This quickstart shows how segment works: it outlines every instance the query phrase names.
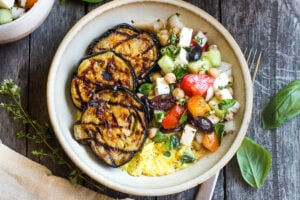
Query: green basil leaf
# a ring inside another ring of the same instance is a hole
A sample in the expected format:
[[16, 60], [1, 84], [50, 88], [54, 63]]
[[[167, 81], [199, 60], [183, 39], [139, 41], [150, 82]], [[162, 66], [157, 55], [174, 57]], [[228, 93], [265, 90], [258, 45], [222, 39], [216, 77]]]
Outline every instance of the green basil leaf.
[[195, 160], [194, 156], [192, 154], [184, 152], [184, 153], [181, 159], [182, 163], [193, 163]]
[[223, 140], [224, 132], [224, 124], [216, 123], [218, 124], [214, 124], [214, 129], [216, 134], [218, 138], [219, 144], [221, 144], [222, 138]]
[[179, 125], [181, 125], [187, 121], [187, 113], [185, 110], [184, 112], [180, 118], [179, 121]]
[[269, 172], [271, 165], [271, 157], [268, 151], [264, 148], [249, 138], [245, 137], [242, 143], [237, 152], [237, 159], [238, 163], [243, 179], [250, 185], [255, 188], [260, 188], [264, 183]]
[[262, 128], [265, 129], [271, 129], [276, 128], [281, 125], [285, 122], [291, 119], [296, 116], [300, 113], [300, 80], [294, 80], [285, 87], [278, 92], [270, 101], [264, 109], [262, 113]]
[[158, 131], [155, 136], [152, 140], [156, 143], [164, 142], [168, 141], [168, 136], [159, 131]]
[[231, 99], [226, 99], [222, 100], [219, 104], [219, 108], [223, 110], [227, 110], [231, 107], [235, 105], [236, 101], [237, 100]]
[[154, 84], [150, 83], [145, 83], [141, 85], [138, 90], [140, 90], [138, 91], [144, 94], [144, 95], [148, 95], [151, 89], [153, 88]]
[[165, 117], [165, 112], [161, 110], [154, 110], [153, 112], [155, 121], [159, 123], [163, 122], [162, 121]]

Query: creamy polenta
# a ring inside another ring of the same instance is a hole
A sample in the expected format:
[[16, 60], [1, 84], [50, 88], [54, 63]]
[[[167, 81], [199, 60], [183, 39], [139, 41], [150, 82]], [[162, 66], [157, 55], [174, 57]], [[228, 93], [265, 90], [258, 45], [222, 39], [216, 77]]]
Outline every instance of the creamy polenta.
[[173, 173], [177, 171], [186, 168], [193, 163], [186, 163], [182, 161], [183, 155], [191, 155], [197, 160], [203, 157], [207, 151], [203, 148], [199, 150], [196, 150], [192, 148], [187, 146], [183, 146], [179, 149], [173, 149], [166, 152], [166, 146], [164, 142], [156, 143], [149, 139], [148, 138], [144, 145], [142, 150], [135, 155], [131, 161], [121, 167], [121, 169], [126, 171], [129, 174], [133, 176], [139, 176], [143, 175], [148, 176], [158, 176], [167, 175]]

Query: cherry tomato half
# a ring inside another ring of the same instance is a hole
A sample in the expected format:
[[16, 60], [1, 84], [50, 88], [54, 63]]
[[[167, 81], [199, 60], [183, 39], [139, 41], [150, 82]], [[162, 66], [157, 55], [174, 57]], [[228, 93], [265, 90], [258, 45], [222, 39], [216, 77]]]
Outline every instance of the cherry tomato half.
[[203, 96], [204, 95], [205, 95], [209, 87], [212, 86], [215, 80], [215, 78], [211, 76], [205, 74], [201, 74], [199, 73], [197, 74], [188, 74], [184, 76], [181, 82], [180, 86], [188, 96], [199, 95]]

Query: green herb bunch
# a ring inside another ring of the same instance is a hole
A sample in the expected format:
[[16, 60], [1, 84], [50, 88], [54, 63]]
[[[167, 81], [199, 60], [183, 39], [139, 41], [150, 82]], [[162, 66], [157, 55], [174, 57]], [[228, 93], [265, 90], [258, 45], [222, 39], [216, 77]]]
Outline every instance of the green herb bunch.
[[96, 188], [100, 190], [104, 190], [100, 186], [95, 184], [87, 178], [85, 176], [83, 172], [75, 166], [72, 162], [68, 160], [62, 148], [56, 140], [52, 128], [47, 124], [43, 124], [35, 120], [31, 119], [27, 112], [23, 109], [21, 101], [21, 88], [17, 85], [11, 80], [4, 80], [0, 85], [0, 94], [8, 96], [8, 101], [5, 103], [0, 103], [0, 107], [4, 108], [12, 114], [14, 120], [32, 128], [32, 132], [22, 130], [17, 133], [17, 137], [20, 138], [27, 139], [32, 142], [38, 144], [43, 144], [47, 149], [40, 148], [42, 149], [34, 150], [30, 153], [35, 156], [41, 160], [45, 158], [49, 158], [52, 161], [57, 164], [66, 166], [70, 171], [68, 178], [72, 184], [76, 184], [79, 180], [83, 180], [90, 183]]

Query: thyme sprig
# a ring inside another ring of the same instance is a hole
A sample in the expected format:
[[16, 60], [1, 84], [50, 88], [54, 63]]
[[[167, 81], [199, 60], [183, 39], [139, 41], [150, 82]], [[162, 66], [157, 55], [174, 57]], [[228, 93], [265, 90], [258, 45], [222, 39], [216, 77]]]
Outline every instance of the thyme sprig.
[[43, 124], [35, 120], [31, 119], [28, 114], [22, 106], [21, 97], [21, 88], [17, 85], [11, 80], [5, 80], [0, 83], [0, 94], [7, 96], [8, 100], [6, 103], [1, 102], [0, 107], [5, 109], [11, 113], [14, 120], [20, 122], [24, 125], [30, 126], [33, 131], [29, 132], [22, 130], [17, 133], [17, 137], [27, 139], [32, 142], [38, 144], [42, 144], [48, 148], [46, 150], [42, 148], [37, 150], [38, 149], [31, 151], [32, 155], [40, 159], [49, 158], [53, 162], [57, 164], [66, 166], [70, 171], [68, 178], [71, 183], [74, 184], [78, 183], [79, 179], [84, 181], [90, 184], [99, 190], [103, 191], [102, 187], [94, 183], [86, 177], [85, 177], [83, 172], [75, 166], [72, 162], [68, 160], [62, 148], [55, 139], [53, 129], [47, 123]]

